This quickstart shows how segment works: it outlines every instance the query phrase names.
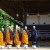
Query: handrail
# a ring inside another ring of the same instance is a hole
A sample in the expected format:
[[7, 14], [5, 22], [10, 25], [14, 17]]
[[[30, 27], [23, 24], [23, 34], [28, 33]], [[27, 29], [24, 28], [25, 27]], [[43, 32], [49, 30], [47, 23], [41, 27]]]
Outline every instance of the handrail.
[[43, 38], [48, 38], [49, 37], [50, 39], [50, 30], [38, 30], [38, 37]]

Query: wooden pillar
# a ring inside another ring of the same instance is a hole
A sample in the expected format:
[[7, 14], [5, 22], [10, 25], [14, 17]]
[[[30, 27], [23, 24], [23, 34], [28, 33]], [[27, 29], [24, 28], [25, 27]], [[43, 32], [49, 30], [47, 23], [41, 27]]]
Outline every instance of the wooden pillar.
[[23, 10], [23, 25], [24, 23], [23, 27], [23, 29], [26, 24], [26, 15], [24, 7]]

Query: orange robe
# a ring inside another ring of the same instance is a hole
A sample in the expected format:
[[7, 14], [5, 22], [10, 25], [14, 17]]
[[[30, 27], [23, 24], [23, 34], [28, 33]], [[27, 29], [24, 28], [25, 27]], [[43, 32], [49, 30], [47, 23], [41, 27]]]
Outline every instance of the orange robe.
[[13, 40], [10, 39], [10, 31], [8, 30], [6, 30], [6, 43], [11, 44], [9, 45], [13, 44]]
[[28, 33], [24, 30], [23, 29], [22, 36], [22, 43], [26, 44], [30, 43], [28, 41]]
[[21, 41], [20, 40], [18, 31], [15, 32], [14, 40], [14, 44], [17, 45], [21, 45]]
[[3, 38], [3, 34], [0, 30], [0, 45], [3, 46], [5, 45], [5, 43], [3, 39], [5, 38]]

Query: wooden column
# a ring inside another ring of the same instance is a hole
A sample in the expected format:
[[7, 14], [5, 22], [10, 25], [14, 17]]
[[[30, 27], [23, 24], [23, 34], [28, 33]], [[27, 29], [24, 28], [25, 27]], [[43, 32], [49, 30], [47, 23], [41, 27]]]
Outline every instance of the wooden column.
[[24, 7], [23, 10], [23, 25], [24, 23], [23, 28], [26, 24], [26, 15]]

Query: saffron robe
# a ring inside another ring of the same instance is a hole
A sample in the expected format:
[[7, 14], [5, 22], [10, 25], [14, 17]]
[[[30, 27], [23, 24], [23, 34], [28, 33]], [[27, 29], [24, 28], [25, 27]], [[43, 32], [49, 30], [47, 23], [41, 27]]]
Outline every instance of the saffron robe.
[[0, 45], [3, 46], [5, 45], [4, 39], [2, 31], [0, 31]]
[[22, 43], [27, 44], [29, 44], [28, 39], [28, 34], [26, 30], [23, 30], [22, 33]]
[[13, 41], [10, 36], [11, 35], [9, 30], [6, 30], [6, 43], [10, 45], [13, 44]]
[[17, 45], [21, 45], [20, 37], [19, 36], [19, 32], [17, 30], [15, 33], [14, 40], [14, 44]]

